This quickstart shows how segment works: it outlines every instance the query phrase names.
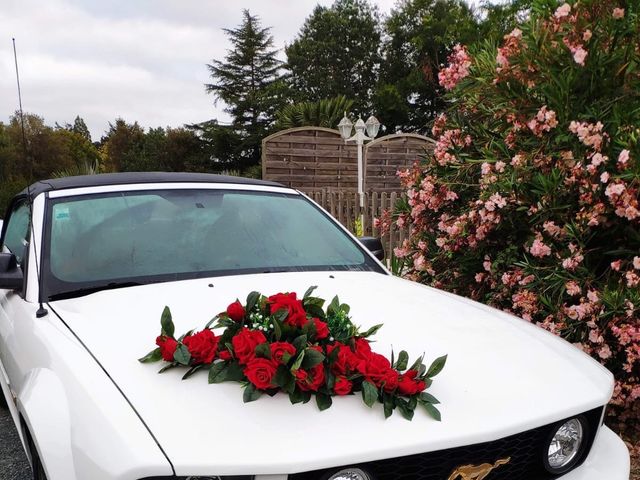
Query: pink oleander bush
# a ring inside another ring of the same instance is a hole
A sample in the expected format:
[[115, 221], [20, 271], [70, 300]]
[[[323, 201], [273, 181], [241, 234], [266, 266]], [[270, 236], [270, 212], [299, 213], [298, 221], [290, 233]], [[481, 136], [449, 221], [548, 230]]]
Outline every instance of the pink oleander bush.
[[619, 0], [585, 0], [563, 4], [542, 0], [534, 3], [529, 21], [507, 34], [499, 46], [485, 44], [472, 49], [457, 45], [438, 80], [447, 91], [451, 107], [434, 122], [433, 133], [437, 143], [432, 157], [399, 174], [406, 189], [406, 199], [377, 221], [382, 229], [393, 223], [410, 226], [410, 237], [393, 253], [404, 262], [406, 277], [463, 295], [515, 314], [565, 338], [609, 368], [617, 377], [609, 418], [621, 432], [637, 436], [640, 422], [640, 40], [639, 2]]

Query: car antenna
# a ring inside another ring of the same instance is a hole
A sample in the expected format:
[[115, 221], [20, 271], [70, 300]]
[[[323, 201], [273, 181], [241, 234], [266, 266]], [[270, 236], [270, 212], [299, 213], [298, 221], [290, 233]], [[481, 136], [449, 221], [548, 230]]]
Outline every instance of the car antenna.
[[28, 203], [30, 211], [30, 219], [31, 241], [33, 249], [36, 266], [36, 274], [38, 281], [38, 295], [39, 307], [36, 313], [36, 318], [41, 318], [47, 315], [48, 311], [43, 305], [40, 287], [41, 287], [38, 255], [36, 249], [35, 234], [33, 224], [33, 200], [31, 196], [30, 186], [33, 179], [33, 159], [29, 160], [24, 121], [19, 74], [15, 38], [12, 38], [17, 85], [22, 136], [24, 156], [29, 163], [30, 174], [29, 183], [27, 186], [27, 191]]

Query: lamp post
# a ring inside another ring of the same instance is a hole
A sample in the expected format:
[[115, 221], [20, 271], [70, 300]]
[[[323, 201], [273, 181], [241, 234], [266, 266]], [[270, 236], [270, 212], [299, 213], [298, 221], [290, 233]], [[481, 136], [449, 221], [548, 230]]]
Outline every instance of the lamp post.
[[355, 134], [351, 137], [351, 133], [354, 126], [347, 116], [345, 111], [345, 115], [338, 125], [338, 128], [343, 139], [347, 142], [352, 141], [356, 142], [357, 148], [357, 157], [358, 179], [357, 187], [358, 191], [360, 211], [360, 221], [363, 229], [364, 227], [364, 176], [363, 153], [363, 146], [366, 141], [374, 140], [380, 128], [380, 122], [374, 116], [370, 116], [365, 123], [360, 116], [355, 124]]

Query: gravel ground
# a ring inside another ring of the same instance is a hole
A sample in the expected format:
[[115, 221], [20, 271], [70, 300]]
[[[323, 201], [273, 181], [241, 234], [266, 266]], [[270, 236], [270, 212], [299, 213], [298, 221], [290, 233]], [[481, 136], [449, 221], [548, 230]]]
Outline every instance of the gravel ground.
[[28, 480], [32, 479], [29, 465], [8, 410], [0, 407], [0, 480]]

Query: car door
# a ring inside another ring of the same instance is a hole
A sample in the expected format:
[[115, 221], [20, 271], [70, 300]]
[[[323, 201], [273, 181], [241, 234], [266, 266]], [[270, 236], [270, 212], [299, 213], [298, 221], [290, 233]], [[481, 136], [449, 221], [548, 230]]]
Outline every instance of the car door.
[[[19, 318], [25, 316], [27, 310], [33, 310], [28, 308], [23, 297], [23, 292], [16, 290], [0, 289], [0, 381], [2, 388], [11, 390], [11, 396], [15, 397], [15, 393], [21, 378], [19, 357], [21, 348], [20, 344], [25, 339], [18, 339], [17, 331], [25, 324]], [[13, 253], [20, 267], [24, 271], [29, 248], [31, 209], [26, 198], [14, 202], [10, 210], [9, 216], [4, 221], [4, 225], [2, 241], [2, 251], [6, 253]]]

